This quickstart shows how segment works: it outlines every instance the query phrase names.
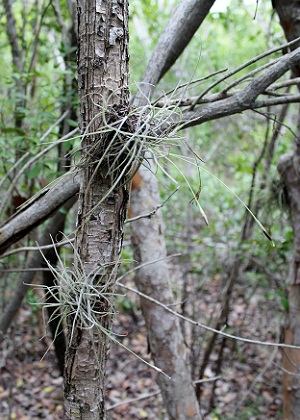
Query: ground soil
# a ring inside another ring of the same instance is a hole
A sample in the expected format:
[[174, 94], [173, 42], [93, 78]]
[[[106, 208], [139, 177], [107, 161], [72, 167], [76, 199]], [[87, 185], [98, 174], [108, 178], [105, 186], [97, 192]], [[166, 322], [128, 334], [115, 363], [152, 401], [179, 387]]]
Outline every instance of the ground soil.
[[[1, 346], [0, 363], [1, 370], [0, 383], [0, 420], [63, 419], [63, 381], [58, 369], [50, 337], [46, 335], [40, 310], [25, 305]], [[222, 360], [222, 369], [219, 379], [215, 380], [215, 373], [218, 362], [217, 350], [212, 353], [209, 365], [205, 371], [202, 389], [202, 417], [208, 420], [225, 419], [265, 420], [282, 418], [280, 351], [273, 347], [262, 346], [226, 339]], [[107, 368], [107, 407], [112, 420], [152, 419], [167, 419], [161, 396], [155, 380], [157, 374], [147, 363], [152, 363], [148, 350], [146, 329], [138, 305], [137, 297], [129, 296], [134, 306], [127, 311], [121, 305], [114, 323], [116, 338], [122, 342], [122, 346], [112, 343]], [[237, 290], [233, 298], [233, 304], [226, 331], [232, 334], [262, 341], [278, 341], [280, 326], [274, 312], [278, 304], [269, 299], [267, 304], [262, 291], [257, 290], [247, 304], [241, 291]], [[199, 300], [199, 308], [208, 320], [208, 314], [214, 314], [215, 300], [220, 291], [217, 279], [210, 283], [210, 290], [206, 290], [204, 298]], [[199, 361], [205, 346], [204, 337], [209, 337], [202, 328], [188, 332], [187, 341], [193, 337], [194, 342], [193, 348], [199, 348]], [[194, 377], [197, 378], [197, 361], [194, 365]], [[135, 353], [146, 362], [141, 361], [131, 351]], [[215, 398], [212, 402], [212, 391]]]

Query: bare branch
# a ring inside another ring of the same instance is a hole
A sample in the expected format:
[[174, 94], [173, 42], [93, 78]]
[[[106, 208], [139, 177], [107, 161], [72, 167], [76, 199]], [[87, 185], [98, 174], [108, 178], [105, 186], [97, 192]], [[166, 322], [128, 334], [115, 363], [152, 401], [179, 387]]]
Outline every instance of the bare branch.
[[114, 409], [125, 404], [128, 404], [146, 399], [151, 398], [160, 394], [161, 392], [160, 390], [152, 393], [143, 394], [135, 398], [133, 398], [121, 401], [108, 407], [107, 406], [107, 411], [113, 410]]
[[29, 272], [34, 273], [33, 276], [37, 273], [47, 271], [47, 272], [52, 271], [48, 268], [38, 267], [34, 267], [32, 268], [27, 268], [21, 269], [17, 268], [13, 269], [0, 269], [0, 273], [27, 273]]
[[197, 108], [192, 111], [187, 110], [182, 113], [182, 120], [178, 117], [177, 121], [172, 121], [181, 128], [186, 128], [190, 126], [198, 125], [205, 122], [235, 114], [248, 110], [259, 108], [264, 106], [282, 104], [288, 102], [299, 102], [299, 95], [290, 95], [279, 97], [266, 99], [265, 101], [257, 101], [258, 96], [264, 93], [267, 89], [271, 85], [289, 70], [300, 62], [300, 48], [298, 48], [290, 53], [285, 55], [272, 66], [262, 72], [259, 76], [254, 79], [243, 89], [237, 92], [232, 96]]
[[0, 254], [4, 253], [13, 243], [15, 243], [33, 229], [44, 221], [69, 199], [79, 191], [79, 176], [74, 174], [64, 175], [54, 186], [43, 190], [40, 195], [39, 195], [25, 206], [16, 216], [14, 216], [1, 226], [0, 231]]
[[244, 338], [242, 337], [232, 335], [205, 325], [186, 317], [175, 311], [168, 306], [157, 300], [135, 289], [125, 285], [119, 281], [115, 282], [121, 287], [134, 293], [155, 304], [163, 308], [168, 312], [179, 318], [196, 326], [204, 329], [208, 331], [216, 333], [224, 337], [235, 340], [251, 344], [273, 347], [284, 348], [300, 349], [299, 346], [290, 345], [282, 343], [266, 342]]
[[[274, 96], [273, 98], [268, 98], [263, 100], [259, 100], [255, 101], [254, 106], [248, 109], [254, 109], [287, 103], [300, 103], [300, 94], [288, 94], [284, 93], [277, 95], [273, 95], [272, 89], [274, 85], [272, 85], [269, 92], [269, 89], [262, 93], [263, 95]], [[187, 107], [191, 105], [193, 101], [194, 97], [177, 100], [172, 100], [164, 104], [160, 101], [157, 105], [159, 107], [169, 106], [170, 107], [174, 106], [181, 107]], [[213, 94], [201, 99], [199, 104], [206, 104], [210, 103], [217, 102], [219, 94]], [[230, 98], [236, 94], [241, 91], [229, 92], [224, 99]], [[284, 81], [280, 87], [294, 85], [297, 83], [288, 83], [288, 80], [285, 85]]]
[[[253, 58], [247, 62], [242, 64], [242, 65], [230, 72], [226, 75], [219, 79], [202, 92], [192, 105], [191, 110], [194, 108], [198, 101], [206, 95], [211, 89], [230, 77], [235, 74], [265, 57], [270, 55], [278, 51], [288, 47], [296, 44], [300, 42], [300, 38], [297, 38], [297, 39], [285, 44], [278, 47], [272, 49], [257, 56]], [[227, 89], [227, 91], [230, 87], [230, 85]]]
[[32, 251], [42, 250], [56, 248], [66, 245], [68, 245], [73, 242], [74, 242], [74, 238], [71, 238], [66, 240], [55, 243], [52, 243], [48, 245], [42, 246], [29, 246], [17, 248], [5, 253], [4, 254], [0, 256], [1, 259], [18, 253]]
[[[166, 105], [170, 103], [171, 102], [167, 100], [167, 96], [174, 93], [176, 90], [176, 92], [186, 87], [191, 87], [189, 86], [194, 85], [202, 82], [205, 81], [210, 78], [221, 73], [223, 73], [229, 69], [225, 68], [209, 74], [209, 75], [199, 78], [195, 80], [189, 81], [174, 88], [163, 94], [158, 98], [157, 98], [153, 104], [154, 105], [160, 107], [166, 106]], [[177, 102], [180, 101], [177, 98]]]
[[125, 223], [125, 224], [130, 223], [137, 220], [144, 218], [151, 218], [159, 209], [163, 207], [166, 202], [178, 191], [179, 187], [178, 185], [177, 188], [170, 193], [163, 201], [163, 202], [158, 205], [151, 211], [145, 214], [140, 215], [126, 220]]
[[269, 106], [281, 105], [291, 103], [299, 103], [300, 101], [300, 94], [296, 94], [294, 95], [284, 95], [279, 97], [271, 98], [255, 101], [254, 105], [250, 108], [249, 109], [255, 110], [255, 109], [268, 107]]
[[139, 90], [134, 99], [134, 106], [143, 106], [152, 95], [158, 82], [174, 63], [186, 47], [201, 24], [206, 17], [215, 0], [184, 0], [179, 3], [167, 25], [156, 46], [149, 61], [148, 65], [142, 79]]

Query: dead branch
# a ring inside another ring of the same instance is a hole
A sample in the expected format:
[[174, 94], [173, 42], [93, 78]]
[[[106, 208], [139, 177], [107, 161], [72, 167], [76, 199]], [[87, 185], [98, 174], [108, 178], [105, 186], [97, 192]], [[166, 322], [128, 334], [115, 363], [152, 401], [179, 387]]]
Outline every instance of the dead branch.
[[216, 333], [224, 337], [246, 343], [265, 346], [283, 348], [290, 348], [300, 350], [299, 346], [290, 345], [282, 343], [266, 342], [244, 338], [239, 336], [232, 335], [205, 325], [186, 317], [175, 311], [168, 306], [157, 300], [131, 287], [125, 285], [119, 281], [117, 281], [116, 284], [121, 287], [132, 292], [157, 305], [163, 308], [168, 312], [181, 319], [192, 324], [193, 325], [211, 332]]
[[186, 0], [180, 1], [177, 7], [167, 25], [157, 44], [142, 78], [142, 82], [134, 99], [134, 106], [142, 106], [145, 102], [145, 98], [150, 98], [154, 91], [158, 82], [174, 63], [183, 51], [203, 21], [206, 17], [215, 0]]
[[0, 227], [0, 254], [4, 253], [11, 245], [15, 243], [27, 234], [35, 227], [39, 225], [58, 209], [58, 208], [79, 191], [79, 176], [74, 174], [68, 174], [57, 181], [54, 186], [43, 190], [39, 195], [27, 204], [24, 208]]
[[[285, 48], [289, 47], [298, 43], [299, 45], [300, 38], [296, 39], [283, 45], [276, 47], [257, 56], [253, 58], [227, 74], [222, 77], [216, 81], [201, 93], [197, 99], [194, 102], [191, 107], [191, 111], [193, 109], [200, 99], [204, 97], [210, 90], [224, 81], [235, 74], [264, 58], [272, 54]], [[230, 89], [231, 87], [235, 86], [236, 81], [233, 86], [231, 85], [230, 85], [225, 89], [223, 93], [224, 93]], [[245, 77], [244, 77], [238, 81], [244, 80]], [[269, 66], [269, 62], [265, 65]], [[276, 63], [277, 59], [275, 59]]]
[[290, 53], [285, 55], [272, 66], [264, 71], [250, 82], [245, 88], [239, 91], [229, 98], [219, 100], [213, 103], [207, 104], [194, 109], [193, 111], [187, 110], [182, 112], [182, 117], [177, 116], [177, 121], [173, 121], [174, 126], [176, 125], [181, 128], [185, 128], [203, 123], [209, 121], [240, 113], [246, 110], [252, 110], [266, 106], [295, 102], [299, 102], [299, 95], [289, 95], [278, 97], [270, 98], [260, 101], [257, 100], [258, 96], [264, 93], [271, 85], [288, 71], [300, 62], [300, 48], [298, 48]]

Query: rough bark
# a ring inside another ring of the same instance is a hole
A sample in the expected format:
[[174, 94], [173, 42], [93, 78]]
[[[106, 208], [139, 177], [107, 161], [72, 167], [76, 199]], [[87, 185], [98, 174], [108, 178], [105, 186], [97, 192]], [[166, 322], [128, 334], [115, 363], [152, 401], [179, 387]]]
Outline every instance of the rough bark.
[[272, 4], [278, 15], [280, 20], [280, 23], [285, 33], [286, 38], [289, 42], [299, 37], [300, 29], [299, 13], [299, 9], [300, 5], [298, 0], [272, 0]]
[[[107, 145], [113, 141], [115, 133], [103, 134], [99, 132], [105, 125], [105, 121], [115, 122], [127, 113], [129, 100], [128, 89], [128, 1], [78, 0], [77, 6], [78, 14], [78, 83], [80, 98], [80, 127], [82, 135], [82, 174], [80, 190], [78, 218], [78, 230], [76, 240], [77, 255], [75, 266], [83, 268], [81, 278], [74, 278], [74, 282], [81, 281], [81, 287], [87, 291], [87, 296], [83, 294], [79, 309], [81, 313], [79, 319], [69, 316], [68, 340], [65, 373], [65, 406], [66, 418], [75, 419], [105, 419], [104, 395], [105, 373], [108, 335], [104, 331], [109, 331], [112, 318], [112, 308], [109, 296], [113, 289], [118, 259], [122, 246], [123, 226], [125, 217], [128, 194], [125, 185], [115, 185], [115, 174], [109, 172], [110, 162], [105, 160], [101, 165], [97, 165], [102, 153], [106, 151]], [[88, 311], [89, 304], [94, 311], [94, 317], [84, 323], [82, 315], [83, 311]], [[90, 293], [92, 288], [97, 288], [99, 295], [92, 303]], [[117, 137], [115, 143], [121, 139]]]
[[[290, 264], [289, 279], [290, 286], [289, 293], [289, 308], [284, 327], [284, 343], [300, 346], [300, 180], [299, 176], [300, 170], [300, 148], [299, 144], [300, 128], [300, 109], [299, 111], [296, 143], [294, 151], [289, 154], [282, 157], [279, 162], [278, 168], [287, 190], [289, 205], [294, 236], [293, 245], [293, 256]], [[283, 353], [283, 359], [282, 363], [283, 369], [283, 417], [287, 420], [295, 420], [299, 418], [300, 408], [300, 350], [285, 349]], [[278, 15], [287, 40], [290, 41], [300, 36], [300, 2], [295, 0], [274, 0], [273, 5]], [[294, 77], [299, 77], [300, 73], [300, 65], [296, 64], [292, 69]]]

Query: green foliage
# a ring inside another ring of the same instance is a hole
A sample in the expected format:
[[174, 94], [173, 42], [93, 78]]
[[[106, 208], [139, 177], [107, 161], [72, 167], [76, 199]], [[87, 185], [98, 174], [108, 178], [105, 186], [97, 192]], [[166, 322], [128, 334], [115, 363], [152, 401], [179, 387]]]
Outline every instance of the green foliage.
[[[247, 204], [255, 165], [261, 153], [267, 130], [267, 119], [257, 113], [246, 113], [234, 117], [207, 123], [182, 133], [191, 147], [206, 163], [198, 162], [198, 169], [190, 149], [179, 139], [174, 147], [161, 147], [160, 151], [167, 156], [158, 172], [162, 199], [166, 199], [179, 185], [179, 191], [172, 196], [163, 208], [168, 249], [170, 253], [181, 252], [181, 262], [188, 264], [188, 274], [192, 275], [196, 293], [211, 280], [223, 280], [233, 262], [239, 257], [242, 268], [238, 283], [252, 290], [261, 289], [266, 302], [275, 300], [280, 311], [288, 311], [288, 305], [285, 282], [293, 239], [288, 214], [276, 203], [271, 205], [270, 194], [277, 172], [276, 165], [280, 156], [291, 149], [294, 134], [286, 128], [279, 138], [267, 177], [264, 172], [264, 158], [257, 166], [257, 175], [253, 190], [252, 210], [271, 235], [276, 247], [266, 238], [257, 224], [249, 237], [241, 241], [243, 225], [249, 213], [236, 196]], [[1, 60], [0, 99], [0, 178], [5, 180], [2, 189], [2, 197], [15, 180], [12, 193], [28, 198], [61, 174], [60, 161], [79, 145], [73, 140], [58, 144], [37, 160], [33, 158], [52, 143], [56, 143], [63, 134], [65, 127], [56, 121], [68, 107], [77, 108], [76, 86], [73, 86], [76, 63], [74, 58], [75, 48], [65, 36], [70, 20], [67, 2], [59, 0], [60, 12], [66, 27], [62, 28], [50, 2], [44, 10], [36, 2], [12, 2], [17, 24], [18, 39], [23, 61], [21, 70], [13, 66], [13, 59], [5, 25], [5, 17], [0, 4], [0, 42]], [[260, 2], [256, 20], [253, 20], [256, 5], [247, 6], [243, 0], [232, 0], [226, 12], [211, 14], [194, 37], [186, 50], [160, 84], [157, 95], [179, 85], [226, 68], [230, 71], [272, 46], [274, 41], [285, 42], [277, 21], [270, 22], [271, 2]], [[177, 1], [160, 0], [130, 0], [130, 17], [131, 91], [137, 90], [135, 83], [139, 81], [145, 69], [145, 64]], [[80, 307], [74, 296], [85, 288], [81, 269], [77, 273], [77, 285], [73, 280], [74, 273], [65, 273], [54, 267], [54, 273], [61, 282], [68, 280], [64, 298], [66, 303], [72, 303], [75, 311]], [[175, 93], [184, 97], [197, 95], [217, 79], [218, 75], [190, 86]], [[121, 276], [133, 268], [132, 250], [128, 247], [123, 250], [120, 270]], [[134, 300], [129, 296], [119, 296], [116, 305], [129, 314], [136, 309]], [[254, 401], [249, 400], [240, 415], [241, 419], [260, 415]], [[39, 306], [39, 297], [30, 288], [26, 298], [35, 312]], [[77, 127], [77, 116], [67, 115], [65, 122], [69, 130]], [[87, 308], [91, 303], [90, 295], [94, 292], [92, 285], [86, 291]], [[18, 265], [24, 264], [24, 258], [12, 257], [9, 262]], [[228, 80], [212, 89], [211, 93], [219, 91], [227, 85]], [[194, 199], [198, 192], [200, 205], [205, 216], [199, 211]], [[267, 62], [267, 58], [250, 67], [254, 69]], [[231, 81], [246, 74], [248, 68], [234, 76]], [[93, 320], [85, 313], [86, 326], [90, 326]], [[270, 109], [268, 115], [275, 119], [276, 110]], [[19, 178], [17, 172], [26, 168]], [[71, 259], [71, 249], [65, 258]], [[54, 125], [47, 136], [42, 136]], [[270, 123], [269, 132], [275, 128]], [[25, 167], [31, 158], [33, 163]], [[179, 302], [181, 297], [176, 286]], [[74, 290], [68, 286], [73, 283]]]
[[122, 311], [126, 313], [131, 314], [137, 309], [137, 306], [133, 299], [126, 295], [122, 296], [116, 297], [115, 304], [116, 309], [122, 310]]
[[260, 414], [259, 405], [260, 407], [262, 403], [263, 405], [263, 398], [261, 397], [257, 397], [255, 401], [249, 399], [249, 400], [245, 402], [245, 406], [243, 407], [239, 416], [240, 419], [243, 420], [247, 420], [252, 417], [255, 416], [259, 416]]
[[[70, 101], [74, 102], [75, 88], [66, 88], [67, 77], [72, 79], [75, 70], [75, 63], [69, 60], [76, 47], [70, 45], [68, 40], [62, 38], [62, 29], [58, 23], [53, 9], [49, 4], [44, 7], [32, 2], [26, 3], [26, 7], [21, 2], [14, 2], [13, 7], [18, 38], [16, 42], [21, 53], [20, 60], [21, 64], [19, 69], [11, 64], [16, 59], [12, 56], [8, 37], [6, 33], [5, 13], [0, 21], [2, 30], [0, 34], [0, 45], [2, 64], [1, 69], [0, 94], [0, 145], [1, 149], [0, 166], [0, 173], [1, 177], [9, 173], [10, 168], [20, 159], [19, 165], [7, 178], [6, 187], [17, 174], [19, 170], [31, 159], [33, 163], [23, 172], [15, 186], [15, 193], [28, 197], [31, 196], [46, 184], [57, 178], [57, 167], [60, 153], [59, 148], [54, 148], [36, 162], [33, 158], [52, 142], [56, 141], [61, 136], [60, 125], [56, 124], [46, 137], [43, 136], [61, 114], [65, 103], [68, 108]], [[69, 25], [68, 9], [64, 1], [60, 3], [60, 11], [62, 15], [66, 20], [64, 24]]]
[[40, 309], [40, 298], [36, 292], [35, 293], [34, 289], [28, 289], [27, 293], [26, 294], [26, 300], [29, 305], [30, 305], [33, 312], [38, 312]]
[[[172, 158], [174, 165], [168, 165], [165, 169], [181, 188], [167, 203], [163, 209], [169, 253], [181, 252], [183, 261], [188, 258], [191, 272], [200, 289], [205, 281], [220, 274], [224, 276], [236, 258], [242, 258], [244, 272], [241, 281], [250, 283], [250, 288], [261, 287], [265, 292], [265, 299], [276, 299], [279, 310], [287, 310], [286, 291], [287, 286], [284, 281], [287, 277], [289, 259], [291, 254], [292, 238], [288, 214], [276, 204], [270, 205], [270, 191], [273, 180], [277, 173], [276, 165], [281, 154], [290, 150], [293, 139], [291, 131], [285, 129], [279, 137], [271, 165], [266, 178], [264, 172], [266, 153], [257, 167], [251, 207], [262, 224], [271, 235], [276, 247], [266, 237], [255, 222], [252, 235], [241, 243], [243, 223], [250, 214], [235, 195], [247, 204], [253, 175], [254, 166], [261, 153], [268, 128], [267, 118], [255, 113], [246, 113], [223, 120], [206, 123], [183, 133], [189, 144], [206, 163], [200, 163], [200, 180], [197, 168], [180, 158]], [[177, 85], [224, 68], [231, 70], [271, 47], [274, 37], [285, 42], [277, 21], [271, 21], [271, 2], [259, 5], [256, 20], [252, 21], [256, 7], [245, 6], [241, 1], [232, 1], [227, 11], [209, 16], [182, 56], [161, 83], [161, 89], [167, 91]], [[161, 181], [162, 197], [166, 198], [176, 188], [176, 184], [159, 171], [158, 177]], [[195, 194], [198, 190], [201, 183], [199, 202], [209, 222], [208, 227], [198, 209], [191, 202], [193, 195], [186, 183], [186, 176]], [[211, 80], [191, 86], [184, 93], [185, 98], [197, 94], [220, 76], [214, 76]], [[182, 144], [178, 153], [192, 160], [191, 152]], [[269, 58], [255, 64], [252, 69], [267, 62]], [[274, 127], [271, 120], [268, 137], [272, 134]], [[276, 110], [272, 108], [270, 116], [276, 119]], [[234, 76], [237, 78], [246, 73], [244, 71]]]

